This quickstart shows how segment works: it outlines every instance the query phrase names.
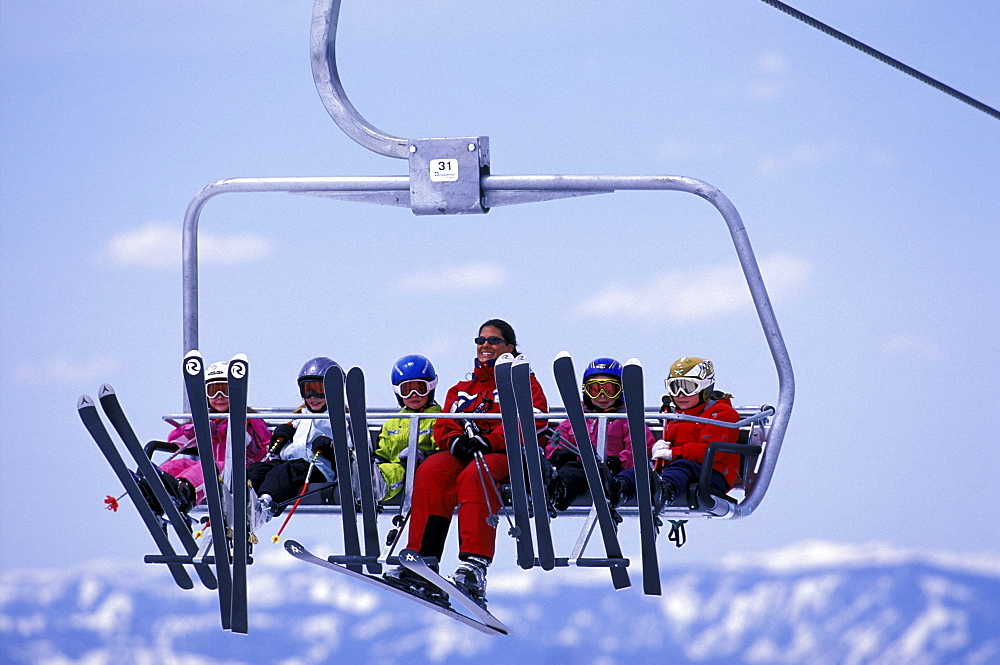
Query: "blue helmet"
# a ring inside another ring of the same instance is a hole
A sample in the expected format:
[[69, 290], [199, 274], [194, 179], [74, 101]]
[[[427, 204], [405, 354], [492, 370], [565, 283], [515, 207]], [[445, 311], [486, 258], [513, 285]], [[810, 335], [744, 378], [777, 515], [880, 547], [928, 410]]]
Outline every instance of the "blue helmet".
[[[620, 363], [613, 358], [603, 357], [593, 360], [584, 371], [582, 384], [583, 386], [583, 401], [587, 409], [594, 411], [598, 410], [587, 390], [586, 384], [595, 376], [612, 376], [620, 385], [622, 377], [622, 367]], [[624, 401], [619, 386], [616, 401], [606, 410], [611, 411], [616, 411]]]
[[584, 372], [582, 381], [586, 382], [591, 376], [600, 374], [615, 376], [620, 383], [622, 375], [622, 367], [620, 363], [612, 358], [606, 357], [602, 357], [596, 359], [590, 363]]
[[[391, 381], [394, 387], [399, 387], [403, 382], [414, 380], [426, 380], [429, 391], [428, 404], [434, 403], [434, 393], [437, 383], [437, 374], [430, 360], [421, 355], [411, 354], [403, 357], [396, 361], [391, 370]], [[403, 401], [397, 390], [396, 397], [399, 404], [403, 407]]]
[[326, 371], [333, 366], [339, 366], [339, 364], [327, 357], [316, 357], [307, 361], [301, 369], [298, 375], [298, 383], [301, 387], [302, 383], [308, 381], [323, 381]]

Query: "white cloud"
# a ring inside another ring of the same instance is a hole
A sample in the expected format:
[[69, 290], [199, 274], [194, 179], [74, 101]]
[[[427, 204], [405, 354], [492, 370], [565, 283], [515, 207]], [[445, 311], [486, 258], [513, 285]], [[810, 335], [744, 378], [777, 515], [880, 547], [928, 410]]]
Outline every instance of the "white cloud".
[[757, 566], [780, 572], [789, 572], [816, 569], [866, 567], [876, 565], [896, 565], [912, 561], [925, 561], [955, 570], [967, 571], [1000, 577], [1000, 556], [995, 552], [973, 552], [951, 553], [900, 548], [884, 542], [872, 542], [861, 544], [835, 543], [824, 541], [810, 540], [792, 544], [777, 550], [726, 555], [717, 563], [727, 569], [744, 569], [749, 566]]
[[[137, 230], [120, 234], [110, 239], [105, 252], [113, 261], [122, 265], [152, 268], [173, 268], [180, 265], [182, 254], [181, 226], [156, 223], [151, 223]], [[244, 264], [271, 253], [271, 246], [267, 239], [253, 234], [224, 235], [200, 232], [198, 241], [200, 262], [204, 265], [229, 266]]]
[[834, 140], [829, 140], [824, 143], [807, 142], [799, 144], [784, 152], [771, 151], [763, 154], [757, 161], [756, 168], [759, 174], [765, 177], [778, 177], [802, 167], [810, 167], [829, 162], [836, 155], [840, 152], [840, 148]]
[[777, 51], [773, 50], [769, 50], [758, 56], [755, 63], [758, 68], [766, 72], [773, 73], [779, 73], [788, 70], [788, 63], [785, 57]]
[[748, 93], [752, 99], [763, 101], [770, 101], [780, 98], [784, 88], [781, 84], [771, 81], [760, 80], [749, 83], [747, 87]]
[[770, 101], [780, 98], [785, 89], [785, 74], [788, 69], [788, 62], [782, 54], [771, 49], [759, 55], [754, 62], [754, 67], [762, 73], [747, 83], [745, 89], [750, 98], [761, 101]]
[[88, 360], [72, 359], [65, 357], [54, 357], [49, 359], [31, 363], [22, 363], [14, 368], [11, 377], [15, 384], [25, 386], [36, 386], [54, 383], [70, 385], [99, 381], [107, 381], [118, 368], [118, 361], [109, 357], [101, 357]]
[[942, 356], [941, 349], [929, 342], [910, 335], [902, 334], [894, 337], [886, 341], [882, 347], [883, 352], [892, 356], [903, 356], [916, 357], [926, 359], [936, 359]]
[[661, 157], [668, 160], [679, 159], [688, 159], [698, 154], [698, 147], [691, 141], [671, 137], [662, 141], [659, 145], [658, 152]]
[[[690, 322], [717, 318], [734, 312], [748, 310], [752, 307], [751, 297], [741, 270], [736, 264], [685, 273], [673, 272], [665, 274], [649, 283], [630, 289], [620, 286], [609, 287], [576, 307], [573, 313], [579, 316], [618, 317], [651, 322]], [[787, 255], [777, 255], [758, 262], [771, 300], [787, 296], [799, 290], [805, 284], [812, 267], [803, 259]]]
[[432, 271], [412, 273], [399, 280], [396, 286], [403, 291], [424, 293], [431, 292], [463, 292], [495, 288], [503, 284], [507, 278], [507, 272], [498, 265], [489, 263], [474, 263], [448, 267]]

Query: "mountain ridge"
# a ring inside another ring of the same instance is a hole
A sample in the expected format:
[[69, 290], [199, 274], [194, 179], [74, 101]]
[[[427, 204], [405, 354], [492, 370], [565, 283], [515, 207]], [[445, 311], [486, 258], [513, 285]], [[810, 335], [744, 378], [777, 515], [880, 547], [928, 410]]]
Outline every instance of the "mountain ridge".
[[1000, 661], [1000, 555], [913, 552], [878, 544], [861, 546], [808, 542], [771, 552], [722, 556], [718, 561], [663, 569], [663, 597], [643, 597], [636, 569], [631, 590], [613, 591], [604, 570], [577, 569], [555, 573], [499, 569], [490, 572], [490, 609], [516, 631], [512, 637], [488, 637], [403, 599], [333, 573], [302, 564], [275, 550], [261, 550], [250, 576], [250, 636], [231, 635], [220, 629], [215, 592], [177, 590], [163, 568], [93, 561], [64, 570], [14, 571], [0, 576], [0, 661], [7, 663], [195, 663], [202, 665], [249, 663], [355, 663], [442, 662], [481, 665], [483, 661], [533, 663], [662, 663], [668, 654], [670, 663], [953, 663], [988, 664]]

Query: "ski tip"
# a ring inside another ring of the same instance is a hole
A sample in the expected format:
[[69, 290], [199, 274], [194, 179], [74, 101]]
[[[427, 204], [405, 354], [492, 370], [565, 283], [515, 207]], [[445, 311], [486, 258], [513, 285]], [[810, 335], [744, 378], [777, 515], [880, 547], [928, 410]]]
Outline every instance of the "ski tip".
[[640, 361], [636, 358], [632, 358], [627, 361], [626, 361], [625, 365], [632, 365], [641, 367], [642, 366]]
[[302, 545], [293, 539], [290, 539], [284, 542], [284, 549], [290, 554], [294, 556], [304, 553], [307, 550]]
[[520, 354], [514, 358], [513, 363], [518, 365], [523, 364], [528, 364], [529, 362], [525, 355]]
[[94, 401], [87, 395], [81, 395], [77, 403], [77, 408], [79, 409], [87, 407], [94, 406]]
[[341, 366], [335, 363], [326, 369], [324, 373], [324, 380], [330, 380], [339, 377], [342, 381], [346, 380], [346, 376]]
[[106, 383], [102, 384], [99, 390], [99, 399], [109, 395], [115, 395], [116, 393], [114, 388], [110, 384]]
[[564, 358], [571, 358], [570, 352], [566, 351], [561, 351], [556, 355], [555, 360], [560, 360]]
[[515, 359], [513, 355], [509, 353], [504, 353], [496, 360], [496, 364], [505, 364], [513, 362]]
[[227, 370], [229, 378], [240, 380], [246, 376], [248, 372], [248, 360], [244, 354], [236, 354], [229, 363]]
[[183, 364], [185, 373], [190, 376], [196, 376], [200, 374], [204, 371], [204, 361], [199, 351], [195, 350], [191, 350], [185, 355]]

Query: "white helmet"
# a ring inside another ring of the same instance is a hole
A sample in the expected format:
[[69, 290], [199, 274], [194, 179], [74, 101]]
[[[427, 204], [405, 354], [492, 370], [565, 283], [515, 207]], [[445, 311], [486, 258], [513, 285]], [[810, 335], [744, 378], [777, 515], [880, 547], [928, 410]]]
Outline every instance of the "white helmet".
[[208, 366], [205, 372], [205, 383], [208, 384], [228, 381], [228, 367], [229, 363], [225, 361], [221, 361], [212, 364]]

